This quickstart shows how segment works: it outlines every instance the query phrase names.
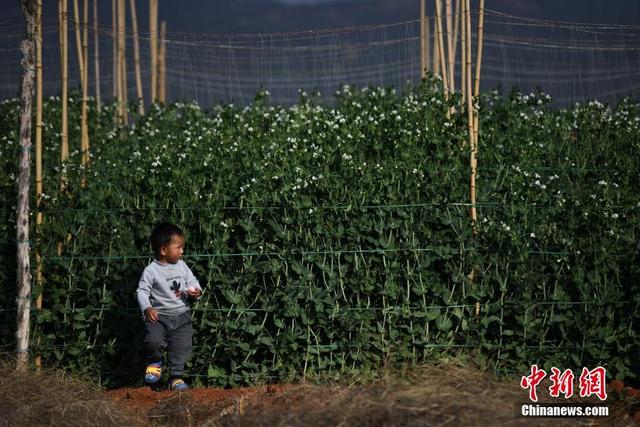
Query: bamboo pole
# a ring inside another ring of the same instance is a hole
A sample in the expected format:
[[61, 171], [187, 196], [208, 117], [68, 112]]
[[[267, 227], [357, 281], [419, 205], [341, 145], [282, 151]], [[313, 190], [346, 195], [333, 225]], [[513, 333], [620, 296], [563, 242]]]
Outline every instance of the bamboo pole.
[[100, 77], [99, 54], [98, 22], [98, 15], [97, 0], [93, 0], [93, 10], [94, 44], [94, 63], [95, 81], [96, 103], [97, 111], [100, 112], [101, 110], [101, 96]]
[[[427, 71], [431, 71], [432, 69], [430, 59], [431, 44], [430, 41], [430, 23], [429, 16], [425, 14], [425, 62]], [[425, 6], [425, 11], [426, 9], [426, 4]]]
[[113, 94], [113, 98], [118, 102], [118, 83], [117, 85], [118, 77], [118, 47], [117, 28], [117, 0], [112, 0], [112, 61], [113, 67], [112, 74], [113, 80], [112, 84]]
[[29, 251], [29, 199], [31, 160], [30, 153], [31, 148], [32, 102], [34, 86], [35, 63], [35, 49], [36, 17], [37, 9], [36, 0], [22, 0], [21, 4], [26, 24], [26, 35], [21, 44], [23, 73], [21, 87], [20, 145], [21, 149], [19, 156], [18, 198], [16, 210], [17, 274], [17, 306], [16, 351], [17, 355], [16, 368], [18, 372], [27, 373], [29, 358], [28, 354], [30, 325], [31, 285], [31, 277]]
[[445, 21], [447, 28], [446, 27], [447, 44], [448, 64], [448, 68], [447, 72], [449, 79], [449, 89], [452, 94], [455, 91], [454, 70], [453, 43], [453, 32], [452, 7], [451, 0], [446, 0], [445, 5], [446, 17]]
[[82, 38], [81, 34], [80, 25], [79, 5], [78, 0], [73, 0], [74, 12], [74, 23], [76, 42], [76, 52], [79, 70], [80, 83], [82, 87], [85, 74], [84, 71], [84, 65], [82, 45]]
[[[481, 67], [483, 47], [484, 7], [484, 0], [480, 0], [479, 11], [477, 50], [475, 75], [474, 96], [479, 100], [480, 90], [480, 85]], [[474, 111], [474, 139], [476, 146], [476, 151], [477, 151], [479, 127], [479, 112], [476, 108]]]
[[61, 183], [61, 189], [66, 191], [67, 180], [65, 163], [68, 161], [69, 156], [68, 133], [68, 27], [67, 23], [68, 5], [67, 0], [60, 0], [61, 11], [60, 15], [61, 25], [61, 49], [62, 61], [61, 59], [62, 68], [61, 72], [62, 78], [62, 98], [61, 151], [60, 149], [62, 166]]
[[115, 28], [116, 34], [116, 47], [115, 66], [116, 64], [115, 72], [115, 76], [117, 92], [116, 99], [117, 105], [116, 112], [117, 123], [120, 124], [122, 123], [122, 114], [121, 107], [122, 97], [122, 93], [121, 64], [120, 66], [121, 57], [120, 52], [121, 48], [121, 44], [120, 40], [121, 38], [120, 23], [120, 13], [119, 8], [120, 4], [120, 0], [115, 0], [116, 4]]
[[[83, 0], [83, 19], [82, 23], [83, 27], [83, 51], [84, 73], [82, 84], [82, 115], [81, 119], [82, 123], [81, 128], [82, 134], [81, 157], [81, 163], [84, 167], [88, 164], [89, 154], [88, 112], [88, 78], [89, 74], [88, 45], [88, 0]], [[85, 183], [85, 176], [83, 174], [82, 182], [84, 186]]]
[[128, 102], [127, 68], [126, 63], [126, 5], [125, 0], [119, 0], [119, 6], [118, 4], [119, 13], [121, 37], [120, 41], [121, 45], [121, 74], [120, 74], [122, 81], [122, 115], [124, 124], [128, 125], [128, 110], [127, 108]]
[[461, 30], [461, 84], [460, 86], [464, 101], [466, 102], [466, 73], [467, 69], [466, 56], [467, 51], [466, 46], [467, 41], [466, 22], [466, 9], [465, 0], [458, 0], [461, 4], [461, 9], [459, 18]]
[[455, 76], [455, 63], [457, 55], [457, 47], [460, 29], [460, 12], [461, 0], [457, 0], [455, 3], [455, 10], [453, 14], [454, 23], [453, 34], [453, 61], [454, 65], [453, 69], [454, 69], [453, 73]]
[[166, 104], [166, 45], [165, 41], [166, 37], [166, 21], [162, 20], [161, 23], [160, 38], [159, 53], [158, 58], [159, 56], [159, 86], [158, 91], [159, 99], [161, 103]]
[[[41, 310], [43, 297], [42, 292], [44, 280], [43, 275], [41, 249], [41, 228], [43, 221], [43, 214], [41, 210], [41, 205], [43, 190], [42, 165], [42, 134], [43, 122], [42, 118], [43, 88], [42, 44], [42, 0], [37, 0], [36, 23], [36, 97], [35, 150], [36, 218], [35, 237], [36, 286], [38, 293], [35, 303], [36, 310]], [[38, 352], [35, 357], [34, 362], [37, 371], [40, 372], [41, 368], [41, 357]], [[38, 335], [37, 344], [41, 343]]]
[[[437, 27], [436, 15], [434, 15], [434, 27], [433, 31], [434, 31], [433, 41], [432, 62], [432, 68], [435, 76], [440, 74], [439, 46]], [[440, 0], [435, 0], [437, 4]]]
[[135, 0], [129, 0], [133, 33], [134, 49], [134, 57], [136, 80], [138, 111], [140, 116], [144, 116], [144, 103], [140, 64], [138, 30]]
[[426, 78], [427, 62], [426, 39], [426, 17], [425, 4], [426, 0], [420, 0], [420, 12], [421, 46], [420, 50], [421, 66], [420, 74], [422, 78]]
[[124, 81], [123, 72], [123, 55], [124, 35], [123, 31], [124, 23], [124, 17], [122, 11], [124, 5], [123, 0], [117, 0], [117, 78], [117, 82], [118, 94], [117, 98], [118, 106], [118, 123], [124, 123], [124, 89], [123, 85]]
[[472, 86], [471, 51], [471, 25], [470, 0], [465, 0], [466, 12], [466, 21], [467, 41], [466, 45], [467, 53], [467, 99], [468, 121], [468, 129], [470, 141], [470, 166], [471, 170], [470, 183], [470, 214], [473, 225], [474, 235], [476, 234], [476, 224], [477, 218], [476, 205], [476, 160], [477, 150], [473, 136], [473, 123]]
[[440, 63], [439, 67], [441, 71], [442, 78], [445, 94], [448, 98], [449, 93], [448, 84], [447, 71], [447, 67], [445, 59], [445, 46], [443, 36], [442, 19], [441, 21], [442, 13], [442, 6], [440, 0], [436, 0], [436, 19], [437, 37], [438, 43], [439, 63]]
[[157, 44], [157, 33], [158, 5], [157, 0], [149, 0], [149, 15], [150, 37], [151, 71], [151, 103], [157, 102], [157, 55], [158, 51]]

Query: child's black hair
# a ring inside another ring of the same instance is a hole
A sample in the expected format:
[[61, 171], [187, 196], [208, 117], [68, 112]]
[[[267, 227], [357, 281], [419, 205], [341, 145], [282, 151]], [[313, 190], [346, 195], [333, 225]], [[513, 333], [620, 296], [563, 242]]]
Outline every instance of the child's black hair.
[[171, 223], [164, 222], [156, 224], [151, 234], [150, 238], [150, 242], [153, 249], [155, 255], [158, 256], [162, 247], [169, 244], [173, 236], [177, 236], [184, 237], [183, 231], [177, 226]]

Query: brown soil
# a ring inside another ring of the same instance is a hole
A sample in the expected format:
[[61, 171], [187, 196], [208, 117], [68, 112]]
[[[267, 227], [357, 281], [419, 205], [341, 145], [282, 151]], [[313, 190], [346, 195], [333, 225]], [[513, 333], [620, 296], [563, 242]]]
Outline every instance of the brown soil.
[[106, 391], [105, 396], [111, 401], [121, 405], [133, 412], [155, 424], [181, 424], [185, 422], [189, 425], [198, 425], [211, 419], [243, 411], [248, 401], [269, 401], [271, 397], [301, 387], [296, 385], [278, 384], [234, 389], [204, 388], [194, 388], [184, 392], [160, 391], [155, 391], [148, 387], [119, 389]]
[[[422, 368], [402, 379], [387, 377], [366, 385], [270, 385], [257, 387], [232, 389], [194, 389], [180, 393], [166, 391], [158, 392], [145, 388], [112, 390], [105, 393], [108, 398], [153, 425], [226, 426], [294, 426], [339, 425], [359, 426], [486, 425], [504, 424], [509, 426], [546, 425], [550, 426], [573, 425], [596, 425], [613, 426], [640, 425], [640, 400], [635, 391], [614, 380], [609, 386], [609, 398], [606, 404], [610, 409], [610, 417], [603, 419], [532, 419], [519, 416], [517, 406], [527, 402], [526, 394], [515, 381], [502, 381], [478, 370], [453, 364], [446, 364]], [[541, 402], [560, 403], [557, 398], [549, 398], [543, 391], [548, 385], [538, 388]], [[571, 398], [576, 403], [588, 404], [589, 399]], [[594, 398], [590, 403], [603, 404]]]
[[[220, 426], [316, 426], [320, 425], [377, 426], [469, 425], [473, 426], [584, 425], [619, 426], [640, 425], [640, 392], [613, 380], [609, 385], [609, 398], [606, 403], [611, 415], [603, 419], [538, 419], [524, 418], [518, 414], [518, 406], [528, 401], [526, 394], [515, 380], [500, 379], [479, 369], [447, 362], [414, 369], [408, 372], [392, 373], [368, 384], [297, 385], [285, 384], [233, 389], [192, 389], [185, 392], [154, 391], [146, 387], [104, 391], [59, 373], [17, 374], [9, 364], [0, 363], [0, 374], [4, 378], [0, 390], [0, 426], [47, 425], [72, 426], [121, 425], [146, 427], [151, 425]], [[541, 402], [559, 403], [557, 398], [550, 398], [544, 391], [548, 383], [538, 389]], [[574, 396], [570, 401], [580, 404], [603, 404], [596, 399], [584, 399]]]

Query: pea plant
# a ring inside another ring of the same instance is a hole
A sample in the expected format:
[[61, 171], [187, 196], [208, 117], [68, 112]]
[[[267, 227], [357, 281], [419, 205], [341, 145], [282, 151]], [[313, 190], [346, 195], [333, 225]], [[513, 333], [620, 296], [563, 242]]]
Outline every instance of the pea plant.
[[[484, 93], [477, 101], [480, 108], [477, 224], [469, 219], [469, 151], [465, 107], [457, 96], [446, 99], [436, 79], [398, 91], [392, 88], [340, 88], [331, 106], [320, 101], [318, 94], [301, 92], [299, 103], [290, 107], [270, 105], [268, 93], [260, 90], [251, 106], [220, 105], [206, 111], [193, 102], [154, 106], [144, 117], [134, 117], [128, 128], [113, 125], [114, 107], [90, 108], [91, 163], [82, 169], [77, 149], [63, 166], [59, 160], [60, 99], [53, 97], [45, 102], [45, 189], [41, 246], [45, 281], [33, 294], [43, 293], [44, 309], [35, 313], [32, 346], [48, 365], [97, 376], [109, 386], [136, 383], [141, 365], [141, 316], [134, 297], [143, 267], [152, 259], [148, 238], [155, 221], [176, 222], [186, 233], [185, 259], [204, 288], [203, 298], [194, 306], [195, 346], [189, 369], [195, 383], [220, 386], [246, 385], [315, 376], [368, 375], [381, 366], [413, 365], [453, 354], [470, 354], [501, 374], [526, 371], [531, 364], [565, 369], [601, 365], [617, 378], [634, 378], [638, 373], [639, 243], [640, 107], [629, 100], [609, 107], [595, 101], [559, 110], [545, 93]], [[0, 280], [8, 288], [1, 296], [3, 307], [10, 307], [15, 276], [14, 214], [18, 101], [10, 100], [0, 103], [2, 216]], [[16, 311], [2, 311], [2, 344], [9, 345]], [[70, 117], [80, 117], [79, 96], [72, 96]], [[79, 129], [70, 125], [70, 144], [79, 148]], [[67, 173], [70, 191], [59, 193], [61, 173]]]

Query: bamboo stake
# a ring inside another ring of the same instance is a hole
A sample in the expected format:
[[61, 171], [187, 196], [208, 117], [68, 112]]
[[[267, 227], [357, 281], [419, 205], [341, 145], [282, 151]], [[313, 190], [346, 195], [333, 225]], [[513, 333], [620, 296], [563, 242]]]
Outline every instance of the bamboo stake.
[[[481, 65], [483, 48], [484, 6], [484, 0], [480, 0], [479, 11], [478, 32], [476, 66], [474, 91], [474, 95], [477, 99], [480, 94], [480, 85]], [[474, 111], [474, 138], [477, 151], [479, 126], [479, 112], [476, 108]]]
[[121, 44], [121, 68], [122, 90], [122, 111], [123, 121], [126, 126], [128, 123], [128, 110], [127, 108], [128, 102], [127, 68], [126, 63], [126, 11], [125, 0], [119, 0], [119, 6], [118, 4], [119, 13], [121, 38], [120, 40]]
[[118, 45], [117, 54], [117, 79], [118, 95], [117, 99], [118, 105], [118, 123], [124, 123], [124, 112], [123, 105], [124, 99], [124, 89], [123, 85], [124, 81], [123, 72], [123, 54], [124, 36], [123, 32], [124, 22], [124, 17], [122, 11], [124, 5], [123, 0], [117, 0], [117, 47]]
[[437, 32], [438, 48], [440, 68], [441, 72], [442, 78], [445, 94], [448, 98], [449, 91], [448, 88], [447, 67], [445, 59], [445, 47], [443, 37], [443, 32], [441, 16], [442, 16], [441, 4], [440, 0], [436, 0], [436, 24]]
[[425, 0], [420, 0], [420, 11], [421, 47], [420, 52], [421, 64], [421, 68], [420, 73], [422, 78], [426, 77], [427, 64], [426, 66], [427, 59], [426, 42], [426, 21]]
[[[83, 51], [84, 73], [82, 84], [82, 90], [83, 94], [82, 103], [82, 123], [81, 128], [82, 134], [81, 157], [81, 163], [84, 167], [88, 164], [89, 152], [88, 116], [88, 78], [89, 74], [88, 47], [88, 0], [83, 0]], [[85, 183], [85, 176], [83, 174], [82, 182], [84, 186]]]
[[159, 98], [161, 103], [166, 104], [166, 45], [165, 41], [166, 37], [166, 21], [162, 20], [161, 23], [160, 39], [159, 54], [159, 90], [158, 88]]
[[[430, 23], [429, 16], [425, 14], [425, 54], [424, 52], [425, 58], [425, 62], [427, 71], [431, 71], [432, 69], [430, 61], [430, 48], [431, 50], [430, 41]], [[425, 11], [426, 9], [426, 4], [425, 6]]]
[[461, 4], [461, 9], [459, 19], [460, 20], [461, 34], [461, 92], [463, 96], [463, 99], [466, 103], [466, 73], [467, 69], [466, 56], [467, 51], [466, 48], [467, 39], [466, 24], [466, 9], [465, 0], [458, 0]]
[[446, 29], [447, 43], [448, 65], [448, 69], [447, 71], [449, 79], [449, 89], [452, 94], [455, 90], [454, 71], [453, 42], [452, 9], [451, 0], [446, 0], [445, 4], [446, 18], [445, 20], [447, 28]]
[[61, 10], [60, 16], [61, 22], [61, 42], [62, 68], [61, 72], [62, 78], [62, 121], [61, 128], [61, 164], [62, 162], [61, 188], [65, 191], [67, 186], [66, 166], [63, 164], [68, 161], [69, 156], [68, 133], [68, 34], [67, 17], [68, 5], [67, 0], [60, 0]]
[[115, 71], [115, 75], [117, 91], [116, 99], [117, 105], [116, 111], [117, 123], [121, 124], [123, 120], [122, 115], [121, 107], [122, 97], [122, 90], [121, 83], [122, 85], [121, 72], [122, 70], [120, 62], [121, 60], [121, 45], [120, 38], [121, 40], [120, 21], [120, 13], [119, 8], [120, 4], [120, 0], [116, 0], [116, 14], [115, 18], [116, 38], [116, 44], [117, 48], [116, 52], [115, 61], [116, 66]]
[[466, 45], [467, 53], [467, 99], [468, 121], [468, 130], [469, 134], [471, 151], [470, 156], [470, 166], [471, 170], [470, 183], [470, 214], [473, 225], [474, 235], [476, 234], [476, 227], [477, 215], [475, 203], [476, 203], [476, 156], [477, 152], [473, 137], [473, 116], [472, 93], [472, 81], [471, 58], [471, 27], [470, 4], [470, 0], [465, 0], [466, 6], [466, 21], [467, 41]]
[[101, 96], [100, 77], [99, 54], [98, 22], [98, 15], [97, 0], [93, 0], [93, 13], [94, 35], [94, 62], [95, 80], [96, 102], [97, 111], [100, 112], [101, 110]]
[[142, 84], [140, 65], [139, 45], [138, 34], [137, 16], [136, 9], [135, 0], [130, 0], [130, 6], [132, 26], [133, 31], [134, 51], [134, 56], [136, 80], [137, 97], [138, 107], [138, 111], [140, 116], [144, 116], [144, 102]]
[[151, 64], [151, 103], [157, 102], [157, 84], [158, 86], [157, 77], [157, 31], [158, 5], [157, 0], [149, 0], [149, 8], [150, 42]]
[[117, 83], [118, 79], [118, 56], [117, 19], [117, 0], [112, 0], [112, 48], [113, 70], [112, 69], [113, 77], [113, 86], [112, 84], [113, 92], [113, 98], [118, 100], [118, 87]]
[[36, 18], [37, 9], [36, 0], [22, 0], [21, 4], [26, 23], [26, 35], [21, 44], [23, 73], [21, 86], [20, 153], [16, 226], [17, 256], [17, 306], [16, 351], [17, 355], [16, 368], [18, 372], [26, 373], [28, 369], [28, 355], [30, 324], [31, 279], [29, 249], [29, 197], [31, 160], [30, 155], [31, 145], [32, 101], [34, 86], [34, 77]]
[[[439, 46], [436, 17], [434, 14], [434, 33], [433, 40], [432, 63], [432, 68], [435, 76], [440, 74]], [[441, 0], [436, 0], [434, 1], [438, 2]]]
[[455, 4], [455, 10], [453, 16], [454, 21], [453, 38], [453, 61], [454, 65], [453, 69], [453, 73], [455, 76], [455, 64], [457, 53], [457, 49], [458, 37], [460, 29], [460, 12], [461, 0], [457, 0]]
[[[35, 303], [36, 310], [42, 310], [42, 290], [44, 281], [43, 277], [41, 247], [41, 228], [43, 221], [43, 214], [41, 210], [41, 205], [43, 190], [42, 167], [42, 136], [43, 120], [42, 122], [43, 84], [42, 47], [42, 0], [37, 0], [36, 23], [37, 27], [36, 40], [36, 105], [35, 140], [36, 206], [35, 247], [36, 277], [36, 286], [39, 291]], [[36, 354], [34, 362], [37, 371], [40, 372], [41, 368], [41, 358], [40, 354]], [[38, 335], [37, 344], [41, 343]]]
[[82, 45], [82, 40], [80, 28], [80, 24], [79, 5], [78, 0], [73, 0], [74, 12], [74, 22], [76, 42], [76, 52], [78, 63], [79, 68], [80, 84], [82, 88], [85, 73], [84, 72], [84, 65]]

